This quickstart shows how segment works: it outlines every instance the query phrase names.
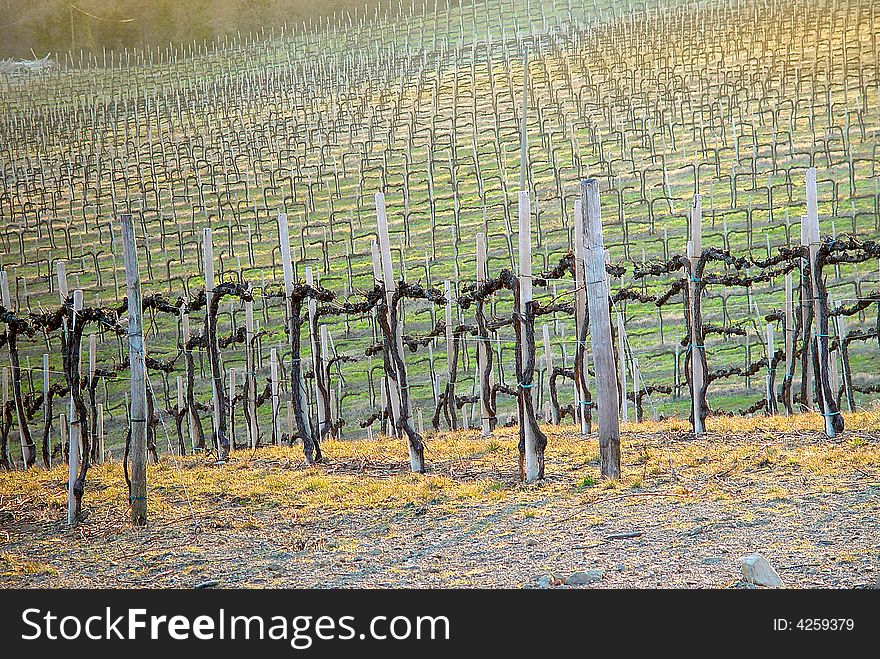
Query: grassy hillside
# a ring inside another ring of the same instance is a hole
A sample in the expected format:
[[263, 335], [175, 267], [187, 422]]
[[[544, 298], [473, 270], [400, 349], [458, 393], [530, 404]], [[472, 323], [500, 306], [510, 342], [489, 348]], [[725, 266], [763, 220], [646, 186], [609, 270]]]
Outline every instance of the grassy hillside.
[[[85, 289], [87, 303], [115, 304], [125, 292], [115, 214], [129, 210], [137, 216], [145, 293], [192, 296], [203, 283], [201, 229], [213, 228], [217, 278], [251, 281], [258, 291], [257, 315], [262, 337], [257, 379], [265, 384], [270, 347], [288, 359], [279, 302], [258, 295], [281, 277], [275, 216], [289, 213], [297, 277], [312, 265], [322, 284], [344, 297], [373, 287], [368, 249], [375, 230], [374, 193], [385, 191], [399, 272], [409, 280], [466, 282], [475, 278], [474, 234], [487, 232], [491, 273], [510, 266], [515, 250], [524, 49], [529, 52], [528, 186], [532, 194], [534, 267], [542, 270], [568, 251], [578, 179], [589, 174], [600, 179], [606, 246], [627, 272], [611, 282], [614, 291], [631, 284], [634, 264], [683, 252], [692, 194], [703, 195], [704, 244], [758, 258], [799, 239], [798, 219], [805, 211], [804, 170], [818, 166], [821, 232], [878, 237], [877, 132], [880, 127], [876, 26], [870, 6], [844, 2], [650, 2], [629, 8], [618, 3], [517, 2], [494, 0], [445, 9], [415, 6], [412, 16], [343, 21], [318, 31], [232, 40], [67, 58], [41, 76], [5, 77], [0, 101], [4, 191], [0, 199], [2, 259], [19, 309], [56, 306], [55, 262], [66, 261], [71, 287]], [[752, 363], [764, 355], [764, 314], [783, 305], [780, 279], [745, 289], [712, 289], [704, 304], [705, 321], [744, 328], [745, 336], [711, 337], [706, 346], [711, 369]], [[333, 376], [346, 439], [365, 435], [357, 423], [377, 408], [380, 361], [362, 356], [375, 337], [370, 319], [329, 322], [334, 348], [360, 360], [344, 366]], [[673, 302], [660, 313], [653, 304], [618, 304], [644, 385], [671, 384], [683, 325], [681, 304]], [[445, 382], [445, 344], [407, 356], [415, 404], [428, 420], [434, 408], [431, 374]], [[736, 413], [763, 396], [765, 369], [751, 378], [719, 381], [708, 392], [711, 407]], [[871, 265], [839, 267], [828, 279], [834, 303], [849, 303], [878, 287], [878, 271]], [[151, 356], [168, 359], [179, 353], [177, 324], [166, 316], [149, 319], [147, 343]], [[56, 339], [35, 338], [22, 347], [31, 368], [25, 389], [40, 389], [39, 356], [50, 353], [53, 378], [61, 378]], [[126, 384], [110, 381], [98, 394], [108, 409], [109, 445], [120, 442]], [[575, 341], [569, 316], [547, 317], [556, 364], [571, 364]], [[854, 381], [876, 384], [877, 344], [853, 344]], [[499, 331], [496, 381], [514, 382], [512, 331]], [[406, 306], [405, 330], [419, 335], [434, 325], [436, 311], [415, 302]], [[646, 414], [682, 415], [689, 402], [678, 395], [650, 395]], [[165, 408], [173, 406], [177, 371], [169, 377], [152, 374], [152, 385]], [[475, 361], [473, 343], [462, 356], [458, 393], [471, 393]], [[125, 355], [114, 337], [101, 336], [97, 363], [108, 366]], [[238, 305], [222, 309], [220, 334], [244, 324]], [[538, 292], [540, 299], [571, 300], [571, 280]], [[224, 352], [224, 366], [243, 371], [244, 352], [234, 347]], [[872, 310], [850, 319], [850, 329], [874, 324]], [[202, 370], [197, 396], [206, 403], [211, 388]], [[503, 297], [492, 310], [500, 317], [511, 312], [511, 301]], [[646, 283], [644, 293], [660, 293], [671, 281]], [[857, 406], [869, 406], [876, 395], [858, 395]], [[511, 402], [502, 399], [502, 421], [513, 412]], [[541, 399], [547, 396], [547, 375], [540, 376]]]

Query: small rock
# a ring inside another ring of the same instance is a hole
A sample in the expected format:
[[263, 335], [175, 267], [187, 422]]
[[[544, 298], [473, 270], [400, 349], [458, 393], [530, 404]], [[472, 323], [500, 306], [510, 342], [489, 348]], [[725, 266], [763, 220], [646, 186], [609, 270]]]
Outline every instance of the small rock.
[[208, 580], [198, 584], [194, 586], [194, 589], [204, 589], [216, 587], [220, 582], [216, 580]]
[[625, 571], [626, 567], [624, 563], [621, 563], [616, 566], [616, 570], [620, 572]]
[[708, 565], [720, 564], [723, 560], [719, 557], [709, 557], [702, 559], [701, 563]]
[[536, 546], [539, 544], [537, 540], [533, 539], [529, 539], [526, 543], [527, 546]]
[[560, 585], [566, 581], [556, 575], [550, 574], [539, 576], [536, 580], [538, 587], [543, 588], [547, 588]]
[[596, 570], [578, 571], [573, 573], [566, 579], [565, 583], [572, 586], [589, 584], [601, 580], [604, 575], [604, 570], [594, 569]]
[[606, 541], [607, 540], [628, 539], [637, 538], [643, 535], [643, 531], [633, 531], [630, 532], [613, 533], [605, 536]]
[[742, 557], [739, 561], [742, 573], [745, 581], [756, 585], [775, 588], [785, 586], [778, 574], [766, 558], [759, 554], [752, 554]]

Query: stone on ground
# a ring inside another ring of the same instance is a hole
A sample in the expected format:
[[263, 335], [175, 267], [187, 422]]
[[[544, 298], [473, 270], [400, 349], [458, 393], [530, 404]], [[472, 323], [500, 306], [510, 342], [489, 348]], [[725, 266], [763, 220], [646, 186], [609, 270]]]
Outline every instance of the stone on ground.
[[742, 557], [739, 561], [744, 580], [755, 585], [774, 588], [783, 587], [784, 585], [779, 575], [769, 562], [760, 554], [753, 554]]
[[594, 569], [595, 570], [582, 571], [578, 571], [571, 574], [568, 578], [565, 583], [572, 586], [589, 584], [601, 580], [604, 575], [604, 570]]

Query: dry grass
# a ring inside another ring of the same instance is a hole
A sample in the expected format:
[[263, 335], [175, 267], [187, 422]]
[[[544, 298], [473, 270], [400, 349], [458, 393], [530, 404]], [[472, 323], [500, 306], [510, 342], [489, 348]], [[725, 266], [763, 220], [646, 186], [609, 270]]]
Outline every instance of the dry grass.
[[[481, 438], [476, 431], [445, 432], [427, 439], [428, 475], [410, 475], [404, 442], [387, 436], [373, 441], [329, 441], [325, 443], [326, 464], [307, 468], [297, 447], [273, 447], [237, 452], [226, 466], [217, 466], [197, 456], [166, 457], [148, 469], [150, 518], [158, 523], [168, 516], [188, 511], [187, 496], [197, 515], [218, 514], [234, 508], [269, 509], [296, 508], [302, 516], [317, 510], [345, 511], [431, 502], [453, 504], [464, 500], [495, 503], [514, 497], [531, 497], [530, 488], [518, 484], [516, 428], [499, 428], [490, 439]], [[880, 445], [877, 440], [880, 417], [876, 412], [846, 415], [847, 433], [832, 441], [821, 436], [821, 419], [815, 415], [762, 418], [712, 417], [705, 437], [696, 440], [688, 434], [685, 420], [623, 424], [622, 432], [623, 475], [619, 481], [603, 481], [599, 476], [597, 443], [563, 427], [543, 427], [548, 436], [546, 477], [540, 495], [575, 496], [587, 503], [609, 490], [623, 490], [668, 484], [676, 496], [724, 496], [720, 482], [733, 474], [752, 474], [752, 487], [769, 486], [795, 476], [818, 489], [835, 487], [837, 479], [869, 474], [880, 480]], [[28, 514], [45, 523], [59, 517], [66, 508], [66, 466], [11, 472], [0, 474], [0, 510], [5, 514]], [[84, 508], [95, 513], [124, 516], [127, 510], [127, 491], [120, 463], [95, 466], [89, 472]]]
[[[570, 430], [547, 427], [546, 480], [536, 487], [518, 483], [516, 429], [499, 429], [492, 438], [480, 438], [476, 432], [442, 433], [427, 440], [428, 475], [410, 475], [404, 442], [386, 437], [373, 441], [332, 441], [325, 444], [328, 463], [307, 469], [297, 447], [275, 447], [236, 453], [228, 464], [216, 467], [201, 457], [165, 458], [148, 469], [149, 530], [135, 530], [128, 524], [127, 492], [120, 464], [101, 465], [90, 470], [84, 504], [86, 520], [72, 533], [65, 528], [66, 470], [62, 467], [0, 474], [0, 582], [67, 584], [72, 576], [57, 568], [62, 554], [93, 568], [109, 542], [116, 542], [111, 565], [138, 555], [150, 536], [161, 545], [160, 560], [166, 560], [169, 545], [186, 556], [199, 555], [197, 535], [183, 533], [183, 528], [210, 529], [235, 545], [243, 538], [263, 536], [292, 551], [319, 548], [324, 541], [302, 530], [310, 525], [335, 538], [342, 550], [354, 555], [369, 543], [355, 519], [386, 519], [403, 511], [429, 511], [453, 527], [468, 528], [469, 537], [481, 538], [493, 525], [473, 520], [503, 513], [511, 524], [564, 524], [576, 518], [579, 527], [601, 527], [618, 519], [632, 527], [649, 526], [659, 511], [670, 516], [669, 530], [689, 526], [693, 511], [710, 504], [747, 524], [767, 511], [798, 510], [798, 502], [827, 494], [845, 494], [880, 487], [880, 417], [874, 413], [846, 415], [847, 432], [831, 441], [824, 437], [814, 414], [789, 418], [712, 418], [707, 436], [694, 440], [681, 420], [623, 426], [623, 476], [618, 482], [600, 479], [596, 439], [583, 439]], [[875, 496], [862, 507], [876, 516]]]

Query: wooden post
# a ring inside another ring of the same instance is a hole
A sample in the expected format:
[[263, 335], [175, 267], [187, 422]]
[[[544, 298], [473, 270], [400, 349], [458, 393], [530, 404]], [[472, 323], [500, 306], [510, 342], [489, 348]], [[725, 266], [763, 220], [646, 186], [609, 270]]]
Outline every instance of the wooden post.
[[[802, 352], [801, 395], [803, 408], [807, 410], [813, 409], [813, 378], [812, 341], [808, 331], [808, 324], [816, 321], [812, 317], [812, 306], [810, 301], [812, 297], [812, 291], [809, 285], [809, 281], [811, 269], [811, 259], [809, 254], [801, 260], [800, 294], [801, 302]], [[809, 251], [810, 240], [809, 231], [809, 222], [806, 216], [801, 216], [801, 246]], [[809, 185], [809, 169], [808, 171], [808, 189]]]
[[398, 400], [396, 426], [401, 433], [407, 434], [407, 444], [412, 472], [422, 473], [425, 469], [422, 442], [421, 437], [412, 430], [412, 415], [410, 407], [407, 374], [403, 359], [404, 353], [403, 336], [400, 322], [392, 322], [396, 317], [396, 311], [393, 307], [396, 284], [394, 277], [384, 193], [376, 193], [375, 198], [377, 213], [377, 231], [379, 239], [379, 252], [386, 297], [386, 302], [389, 325], [394, 334], [390, 339], [395, 343], [388, 348], [399, 356], [396, 361], [392, 353], [395, 377], [388, 378], [389, 385], [394, 381], [394, 390], [389, 386], [393, 406], [395, 397]]
[[555, 425], [558, 425], [560, 421], [557, 411], [549, 402], [550, 397], [549, 390], [549, 381], [553, 371], [553, 357], [550, 342], [549, 327], [546, 323], [542, 325], [542, 334], [544, 351], [546, 375], [548, 390], [547, 399], [548, 403], [544, 407], [552, 413], [546, 417]]
[[612, 345], [609, 297], [605, 266], [605, 252], [603, 238], [598, 183], [597, 179], [583, 179], [581, 183], [581, 198], [584, 220], [585, 283], [588, 301], [589, 323], [597, 393], [596, 400], [599, 422], [600, 467], [602, 477], [620, 478], [620, 430], [618, 412], [619, 394]]
[[69, 294], [68, 287], [65, 262], [60, 260], [56, 262], [56, 272], [58, 287], [59, 298], [61, 305], [66, 301]]
[[[527, 362], [534, 357], [535, 350], [533, 333], [529, 337], [527, 316], [531, 313], [530, 307], [533, 299], [531, 233], [531, 211], [530, 197], [527, 190], [520, 190], [518, 197], [518, 218], [519, 296], [518, 322], [520, 326], [520, 361], [523, 372], [520, 377], [529, 378], [525, 372]], [[533, 426], [533, 419], [529, 418], [527, 399], [531, 400], [531, 393], [528, 389], [533, 386], [534, 382], [526, 383], [519, 381], [518, 386], [518, 400], [519, 418], [524, 465], [524, 481], [528, 483], [538, 480], [543, 472], [543, 447], [539, 446], [539, 439]]]
[[[43, 411], [46, 428], [50, 430], [51, 424], [49, 417], [50, 413], [49, 398], [49, 391], [50, 387], [49, 378], [49, 354], [45, 352], [42, 356], [42, 379], [43, 401]], [[47, 467], [51, 467], [52, 463], [51, 437], [47, 435], [43, 450], [47, 450], [47, 455], [45, 455], [45, 462]], [[5, 412], [5, 406], [6, 402], [4, 393], [3, 409]]]
[[[400, 412], [399, 408], [400, 404], [399, 396], [397, 394], [397, 383], [387, 371], [383, 378], [383, 386], [379, 386], [384, 398], [381, 399], [381, 407], [383, 411], [388, 410], [391, 416], [388, 420], [388, 425], [391, 429], [391, 435], [396, 437], [396, 429], [395, 424]], [[371, 254], [374, 278], [380, 283], [384, 283], [385, 279], [382, 266], [382, 259], [377, 241], [373, 240], [371, 243]]]
[[105, 447], [104, 409], [103, 404], [98, 403], [96, 407], [97, 415], [97, 425], [98, 435], [97, 439], [98, 443], [98, 460], [99, 464], [103, 464], [106, 460]]
[[774, 377], [774, 368], [773, 364], [775, 349], [774, 331], [771, 323], [767, 323], [766, 328], [767, 357], [768, 363], [768, 371], [766, 379], [767, 410], [769, 414], [775, 414], [777, 410], [776, 403], [776, 397]]
[[[491, 403], [491, 389], [493, 380], [490, 357], [491, 353], [491, 346], [489, 340], [488, 331], [484, 332], [481, 330], [477, 346], [477, 380], [480, 393], [481, 427], [481, 435], [486, 438], [491, 434], [492, 428], [491, 420], [494, 415]], [[487, 249], [485, 233], [477, 233], [476, 238], [476, 260], [477, 268], [476, 277], [478, 285], [484, 283], [488, 280]], [[482, 315], [483, 321], [486, 316]]]
[[[70, 422], [69, 437], [68, 493], [68, 524], [72, 526], [76, 523], [76, 509], [75, 484], [83, 457], [81, 450], [81, 435], [82, 429], [80, 416], [75, 409], [73, 386], [72, 384], [70, 393], [68, 418]], [[81, 289], [73, 290], [73, 309], [72, 322], [70, 328], [70, 334], [74, 333], [78, 313], [83, 309], [83, 295]], [[81, 358], [77, 354], [76, 359]]]
[[89, 355], [88, 378], [90, 386], [95, 376], [96, 366], [97, 335], [93, 333], [89, 335]]
[[253, 301], [245, 301], [246, 333], [246, 363], [245, 388], [248, 408], [247, 423], [249, 448], [256, 448], [258, 441], [257, 410], [256, 403], [257, 392], [256, 379], [256, 368], [254, 356], [254, 341], [255, 337], [254, 326]]
[[294, 419], [293, 402], [289, 399], [286, 403], [286, 426], [288, 439], [293, 445], [293, 431]]
[[[290, 249], [289, 226], [286, 213], [281, 213], [277, 218], [285, 293], [285, 305], [288, 330], [288, 337], [291, 350], [291, 360], [299, 353], [299, 328], [293, 328], [294, 311], [292, 294], [294, 283], [292, 259]], [[297, 430], [301, 435], [306, 462], [310, 463], [316, 459], [312, 449], [313, 437], [311, 422], [308, 410], [305, 382], [303, 377], [302, 368], [293, 368], [293, 362], [291, 361], [291, 397], [295, 399], [297, 411], [301, 411], [301, 416], [304, 427], [300, 428], [298, 422]], [[277, 409], [273, 418], [273, 429], [276, 444], [280, 441], [280, 429], [278, 425]], [[273, 377], [273, 382], [277, 379]]]
[[806, 195], [807, 199], [806, 236], [809, 242], [809, 260], [813, 317], [813, 347], [817, 352], [815, 360], [819, 367], [813, 376], [818, 380], [817, 390], [820, 398], [820, 409], [823, 415], [826, 435], [834, 438], [838, 432], [834, 417], [839, 415], [835, 400], [830, 399], [826, 391], [826, 385], [829, 381], [830, 372], [828, 360], [828, 333], [827, 300], [823, 300], [820, 289], [825, 290], [820, 281], [822, 273], [818, 263], [818, 254], [820, 238], [815, 168], [810, 167], [806, 173]]
[[[14, 339], [14, 333], [11, 327], [6, 329], [10, 338], [9, 344], [10, 352], [10, 358], [12, 362], [13, 392], [16, 403], [16, 417], [18, 425], [22, 459], [25, 469], [35, 463], [36, 454], [31, 452], [31, 440], [27, 425], [28, 421], [24, 409], [19, 402], [23, 400], [20, 392], [21, 380], [19, 364]], [[8, 278], [5, 270], [0, 270], [0, 301], [7, 311], [12, 312], [13, 306], [8, 285]]]
[[688, 281], [688, 292], [690, 327], [690, 341], [689, 346], [691, 370], [691, 388], [693, 423], [694, 434], [699, 435], [705, 432], [702, 406], [705, 383], [705, 351], [702, 327], [702, 316], [700, 312], [700, 296], [702, 288], [699, 281], [702, 274], [699, 270], [699, 262], [702, 254], [701, 209], [700, 195], [694, 195], [689, 227], [690, 239], [687, 244], [687, 255], [690, 265]]
[[785, 274], [785, 303], [784, 314], [785, 334], [784, 338], [785, 360], [785, 376], [782, 391], [783, 401], [788, 415], [793, 409], [793, 390], [792, 383], [794, 372], [795, 355], [794, 336], [795, 329], [794, 324], [793, 301], [792, 276], [790, 272]]
[[123, 213], [120, 217], [122, 233], [123, 249], [127, 288], [129, 322], [128, 326], [131, 396], [130, 429], [131, 485], [130, 499], [131, 507], [131, 522], [137, 526], [144, 526], [147, 521], [146, 456], [146, 400], [145, 357], [142, 324], [142, 300], [132, 215]]
[[580, 434], [588, 434], [591, 430], [591, 399], [589, 389], [589, 360], [587, 354], [587, 336], [589, 329], [589, 315], [585, 279], [585, 236], [582, 198], [575, 199], [574, 210], [574, 230], [573, 237], [575, 261], [574, 275], [575, 293], [575, 328], [576, 348], [574, 356], [574, 379], [575, 399], [573, 407], [575, 416], [574, 423], [580, 426]]
[[450, 430], [457, 430], [457, 409], [455, 399], [455, 387], [457, 376], [457, 369], [453, 328], [452, 299], [452, 289], [451, 282], [447, 280], [444, 284], [444, 295], [447, 301], [444, 308], [447, 369], [448, 378], [446, 389], [446, 400], [445, 404], [450, 422]]
[[225, 462], [229, 448], [223, 444], [228, 441], [225, 437], [226, 430], [222, 422], [225, 417], [224, 410], [221, 410], [222, 382], [222, 373], [216, 369], [220, 369], [220, 358], [218, 354], [215, 359], [212, 353], [215, 349], [214, 340], [216, 329], [212, 326], [210, 309], [214, 292], [215, 283], [213, 257], [212, 228], [204, 228], [203, 233], [203, 252], [206, 300], [206, 319], [205, 323], [206, 333], [205, 339], [209, 355], [209, 361], [211, 366], [212, 404], [213, 409], [212, 422], [214, 445], [219, 463]]
[[[9, 400], [9, 367], [2, 367], [2, 402], [3, 406], [2, 409], [4, 416]], [[9, 458], [10, 466], [15, 465], [10, 456]]]
[[231, 453], [235, 446], [235, 427], [234, 412], [235, 406], [233, 402], [235, 395], [237, 370], [231, 367], [228, 370], [228, 396], [227, 400], [228, 410], [228, 421], [229, 423], [228, 430], [229, 452]]
[[627, 372], [627, 365], [625, 331], [622, 313], [618, 312], [616, 314], [618, 353], [618, 359], [619, 381], [622, 389], [620, 392], [620, 415], [623, 422], [629, 422], [627, 391], [628, 393]]
[[271, 383], [273, 444], [277, 445], [280, 444], [280, 428], [279, 409], [280, 405], [278, 375], [277, 348], [271, 348], [270, 353], [270, 371]]
[[[186, 306], [184, 306], [181, 313], [181, 327], [184, 355], [186, 363], [188, 383], [191, 371], [194, 369], [193, 362], [192, 351], [188, 346], [191, 337], [189, 317], [189, 312]], [[200, 434], [200, 425], [197, 429], [196, 422], [201, 423], [197, 416], [197, 412], [194, 406], [190, 405], [189, 400], [187, 400], [187, 413], [188, 427], [191, 444], [191, 449], [194, 454], [197, 448], [204, 449], [199, 440]]]
[[[318, 431], [319, 439], [322, 439], [326, 430], [327, 418], [326, 412], [327, 404], [325, 397], [325, 387], [322, 355], [326, 353], [319, 351], [320, 343], [320, 336], [315, 336], [314, 329], [317, 310], [317, 301], [313, 298], [308, 298], [309, 333], [316, 400]], [[312, 266], [306, 266], [305, 271], [306, 284], [314, 287], [314, 278]]]

